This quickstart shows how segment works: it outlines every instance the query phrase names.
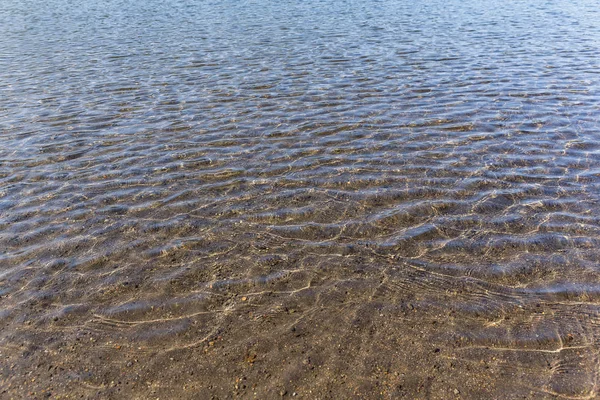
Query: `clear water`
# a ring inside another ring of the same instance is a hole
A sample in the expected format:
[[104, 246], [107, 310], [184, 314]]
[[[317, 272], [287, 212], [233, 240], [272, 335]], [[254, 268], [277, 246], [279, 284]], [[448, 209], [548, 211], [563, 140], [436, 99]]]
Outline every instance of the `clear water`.
[[265, 0], [245, 1], [3, 0], [0, 4], [0, 381], [2, 399], [68, 395], [86, 398], [269, 398], [295, 395], [302, 398], [597, 398], [600, 333], [600, 12], [597, 1], [445, 1]]

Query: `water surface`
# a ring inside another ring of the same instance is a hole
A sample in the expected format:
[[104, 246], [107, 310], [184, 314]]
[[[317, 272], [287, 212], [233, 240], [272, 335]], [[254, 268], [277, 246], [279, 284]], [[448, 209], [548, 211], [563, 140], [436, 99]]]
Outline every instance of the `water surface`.
[[243, 1], [5, 0], [0, 3], [0, 383], [2, 399], [69, 395], [86, 398], [270, 398], [295, 395], [300, 398], [597, 398], [600, 339], [600, 14], [596, 1], [416, 1], [392, 0], [370, 1]]

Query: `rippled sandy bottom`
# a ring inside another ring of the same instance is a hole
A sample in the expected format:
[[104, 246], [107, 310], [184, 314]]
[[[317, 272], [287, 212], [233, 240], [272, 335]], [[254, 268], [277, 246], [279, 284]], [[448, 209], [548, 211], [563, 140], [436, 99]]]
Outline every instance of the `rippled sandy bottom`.
[[[199, 290], [185, 299], [179, 297], [176, 283], [168, 296], [161, 292], [151, 310], [130, 304], [94, 316], [85, 305], [57, 306], [47, 318], [16, 328], [3, 350], [5, 376], [10, 376], [4, 394], [53, 393], [102, 398], [208, 398], [251, 397], [274, 398], [283, 393], [308, 398], [401, 398], [515, 398], [594, 397], [597, 371], [596, 306], [585, 300], [580, 301], [486, 284], [478, 280], [428, 272], [384, 258], [365, 258], [359, 255], [309, 256], [304, 262], [313, 266], [279, 272], [273, 278], [241, 279], [230, 287]], [[106, 299], [137, 297], [134, 290], [116, 284]], [[267, 257], [261, 261], [282, 270], [282, 259]], [[27, 307], [23, 313], [35, 313], [45, 302]]]
[[[363, 203], [377, 199], [377, 207], [389, 207], [405, 195], [365, 197], [360, 201], [331, 190], [301, 190], [288, 199], [285, 188], [270, 192], [262, 190], [258, 198], [295, 203], [296, 217], [250, 213], [248, 205], [218, 222], [200, 219], [202, 213], [224, 212], [229, 200], [211, 211], [204, 205], [192, 212], [175, 212], [167, 206], [143, 208], [156, 216], [136, 219], [105, 212], [102, 225], [89, 218], [68, 222], [69, 229], [101, 229], [89, 237], [75, 235], [76, 230], [58, 230], [78, 238], [52, 246], [30, 234], [14, 235], [12, 244], [23, 249], [18, 270], [5, 270], [5, 282], [2, 341], [4, 396], [11, 397], [62, 395], [105, 398], [210, 398], [247, 397], [272, 398], [284, 393], [309, 398], [372, 397], [397, 398], [548, 398], [559, 397], [593, 398], [596, 394], [598, 334], [598, 295], [592, 260], [598, 255], [592, 238], [580, 239], [580, 230], [570, 238], [546, 232], [548, 225], [531, 226], [534, 231], [497, 240], [498, 232], [474, 230], [474, 238], [492, 236], [492, 240], [477, 240], [462, 233], [452, 238], [447, 206], [445, 213], [423, 200], [411, 213], [397, 212], [378, 221], [356, 224], [344, 223], [325, 231], [326, 224], [283, 224], [295, 218], [346, 218], [344, 209], [369, 210]], [[493, 206], [480, 212], [476, 225], [486, 213], [506, 220], [505, 211]], [[28, 248], [35, 249], [40, 261], [28, 262]], [[517, 229], [510, 223], [502, 222], [496, 230]], [[471, 259], [471, 269], [451, 263]], [[413, 217], [431, 221], [416, 228]], [[240, 189], [239, 200], [248, 198], [249, 189]], [[457, 220], [469, 220], [467, 212]]]
[[205, 399], [294, 397], [308, 399], [589, 399], [598, 398], [600, 343], [600, 15], [596, 2], [470, 2], [237, 1], [103, 2], [53, 0], [45, 2], [6, 0], [0, 3], [0, 398]]
[[[393, 397], [402, 396], [430, 398], [551, 397], [555, 394], [574, 396], [594, 396], [597, 362], [594, 337], [588, 333], [594, 329], [596, 312], [590, 305], [517, 297], [490, 291], [477, 282], [461, 283], [449, 294], [431, 296], [432, 285], [446, 283], [448, 278], [427, 276], [417, 271], [400, 273], [391, 266], [387, 274], [375, 277], [358, 272], [334, 283], [317, 282], [322, 289], [299, 288], [263, 293], [244, 293], [244, 297], [227, 295], [211, 309], [180, 318], [173, 312], [163, 319], [120, 319], [98, 316], [89, 320], [84, 328], [70, 329], [68, 334], [56, 337], [64, 328], [53, 327], [47, 333], [21, 334], [18, 342], [43, 343], [44, 354], [29, 355], [28, 359], [34, 364], [32, 376], [44, 385], [29, 383], [28, 388], [41, 388], [63, 383], [68, 373], [68, 383], [59, 389], [90, 395], [109, 396], [180, 396], [208, 398], [211, 394], [269, 397], [287, 391], [307, 397]], [[20, 345], [24, 356], [33, 348]], [[420, 284], [406, 285], [407, 277]]]

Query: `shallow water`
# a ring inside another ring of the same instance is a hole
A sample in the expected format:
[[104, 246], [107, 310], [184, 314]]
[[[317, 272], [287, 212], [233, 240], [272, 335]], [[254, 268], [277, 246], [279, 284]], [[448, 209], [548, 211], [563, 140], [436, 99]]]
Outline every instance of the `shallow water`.
[[295, 395], [300, 398], [598, 398], [600, 325], [600, 10], [595, 1], [318, 1], [125, 1], [51, 0], [46, 2], [5, 0], [0, 3], [0, 383], [1, 398], [28, 398], [63, 395], [87, 398], [267, 398]]

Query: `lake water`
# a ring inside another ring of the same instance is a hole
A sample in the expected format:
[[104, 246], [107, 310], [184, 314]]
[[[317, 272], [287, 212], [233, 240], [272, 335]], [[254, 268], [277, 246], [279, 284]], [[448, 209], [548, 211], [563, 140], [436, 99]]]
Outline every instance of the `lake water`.
[[80, 397], [85, 398], [373, 398], [570, 398], [583, 399], [599, 397], [600, 329], [600, 9], [596, 1], [253, 0], [247, 1], [3, 0], [0, 4], [0, 398]]

